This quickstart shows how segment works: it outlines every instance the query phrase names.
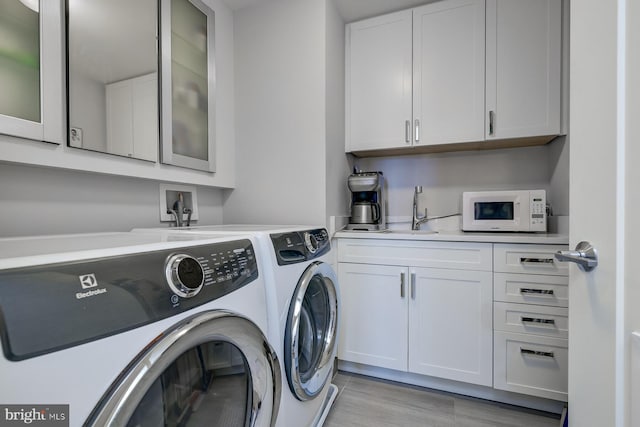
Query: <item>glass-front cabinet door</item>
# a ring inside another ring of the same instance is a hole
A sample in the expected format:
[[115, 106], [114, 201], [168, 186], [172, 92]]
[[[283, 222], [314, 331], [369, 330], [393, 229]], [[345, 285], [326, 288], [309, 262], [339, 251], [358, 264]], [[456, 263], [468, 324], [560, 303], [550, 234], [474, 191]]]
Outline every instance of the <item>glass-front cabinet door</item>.
[[60, 0], [1, 0], [0, 8], [0, 133], [25, 138], [56, 143], [62, 143], [63, 123], [62, 8]]
[[163, 163], [211, 172], [215, 171], [215, 67], [214, 44], [214, 12], [199, 0], [161, 0], [161, 40], [162, 140], [161, 159]]

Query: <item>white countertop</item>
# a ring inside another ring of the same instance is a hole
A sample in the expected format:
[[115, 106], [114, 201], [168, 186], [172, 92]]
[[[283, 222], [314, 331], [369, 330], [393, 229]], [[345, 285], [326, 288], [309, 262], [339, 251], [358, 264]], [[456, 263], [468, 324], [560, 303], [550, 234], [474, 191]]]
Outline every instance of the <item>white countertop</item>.
[[437, 232], [423, 231], [399, 230], [371, 231], [363, 231], [343, 230], [335, 233], [334, 238], [341, 238], [377, 239], [392, 240], [409, 240], [442, 241], [477, 242], [492, 243], [510, 243], [533, 244], [556, 244], [565, 245], [569, 243], [569, 235], [561, 234], [542, 233], [482, 232], [444, 231]]

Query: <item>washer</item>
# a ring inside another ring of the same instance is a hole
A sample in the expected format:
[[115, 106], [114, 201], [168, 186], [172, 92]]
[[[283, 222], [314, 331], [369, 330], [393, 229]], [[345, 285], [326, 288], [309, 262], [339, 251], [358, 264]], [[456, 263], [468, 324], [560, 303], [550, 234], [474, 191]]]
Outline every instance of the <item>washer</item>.
[[[255, 248], [260, 244], [253, 236], [229, 234], [223, 238], [197, 234], [170, 236], [153, 233], [101, 233], [79, 235], [0, 239], [0, 333], [3, 356], [0, 360], [0, 403], [11, 406], [17, 417], [29, 415], [67, 417], [70, 426], [139, 425], [188, 425], [261, 426], [274, 425], [280, 405], [282, 375], [276, 353], [266, 337], [268, 326], [265, 279], [259, 268]], [[50, 405], [70, 405], [61, 413], [48, 413]]]
[[332, 254], [329, 236], [325, 229], [306, 226], [242, 225], [221, 225], [157, 230], [162, 233], [211, 233], [215, 235], [239, 233], [250, 233], [260, 240], [262, 257], [265, 261], [264, 270], [267, 277], [267, 299], [270, 305], [270, 331], [277, 329], [278, 334], [271, 332], [270, 337], [273, 343], [277, 338], [281, 344], [275, 349], [281, 362], [282, 379], [289, 387], [283, 386], [283, 392], [277, 425], [282, 427], [301, 426], [322, 426], [336, 396], [337, 388], [331, 382], [337, 347], [336, 343], [338, 322], [339, 290], [336, 275], [330, 264]]

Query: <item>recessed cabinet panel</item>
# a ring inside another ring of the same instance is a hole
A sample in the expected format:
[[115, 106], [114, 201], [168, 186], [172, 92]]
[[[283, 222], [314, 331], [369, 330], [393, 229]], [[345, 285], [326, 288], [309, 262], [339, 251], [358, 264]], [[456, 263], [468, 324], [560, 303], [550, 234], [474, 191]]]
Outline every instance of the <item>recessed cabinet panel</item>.
[[560, 133], [561, 71], [561, 37], [562, 15], [561, 0], [487, 0], [487, 135], [487, 139], [499, 139], [525, 137], [539, 135], [556, 135]]
[[0, 99], [0, 133], [31, 139], [57, 143], [62, 143], [63, 116], [62, 111], [63, 94], [62, 63], [62, 9], [61, 2], [52, 0], [27, 2], [16, 0], [5, 0], [0, 3], [0, 85], [2, 92]]
[[215, 146], [215, 103], [214, 12], [203, 3], [197, 0], [163, 0], [161, 4], [162, 34], [162, 162], [169, 164], [213, 172], [215, 168], [214, 150]]
[[518, 304], [499, 302], [494, 302], [494, 328], [501, 331], [521, 333], [568, 339], [568, 309], [566, 308], [544, 306], [528, 304]]
[[494, 249], [494, 271], [499, 272], [550, 275], [568, 276], [569, 267], [567, 263], [558, 262], [555, 258], [555, 252], [569, 249], [564, 245], [535, 245], [513, 244], [495, 244]]
[[563, 401], [567, 401], [568, 385], [568, 341], [564, 339], [544, 337], [536, 337], [526, 334], [521, 334], [496, 331], [494, 335], [494, 367], [495, 373], [494, 388]]
[[416, 268], [411, 270], [411, 285], [409, 307], [410, 316], [409, 325], [409, 371], [422, 374], [487, 386], [491, 386], [493, 378], [492, 363], [492, 272], [464, 271]]
[[408, 269], [404, 267], [339, 263], [338, 270], [342, 303], [338, 350], [338, 359], [403, 371], [407, 370], [407, 328]]
[[479, 141], [484, 140], [485, 50], [484, 36], [485, 32], [485, 0], [450, 0], [436, 2], [414, 9], [413, 42], [414, 60], [413, 105], [415, 141], [415, 145], [425, 145]]
[[346, 60], [346, 139], [347, 151], [377, 148], [387, 148], [412, 145], [412, 52], [411, 48], [412, 32], [412, 11], [408, 10], [347, 25]]
[[568, 307], [569, 294], [568, 283], [568, 277], [564, 276], [550, 275], [526, 274], [502, 273], [494, 272], [494, 297], [496, 301], [563, 307]]

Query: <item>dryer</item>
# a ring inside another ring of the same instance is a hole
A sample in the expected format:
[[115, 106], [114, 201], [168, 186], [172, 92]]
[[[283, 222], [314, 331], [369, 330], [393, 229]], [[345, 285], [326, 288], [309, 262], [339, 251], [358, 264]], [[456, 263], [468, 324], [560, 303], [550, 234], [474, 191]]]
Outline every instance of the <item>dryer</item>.
[[[267, 300], [269, 304], [269, 325], [271, 342], [278, 340], [276, 351], [281, 364], [283, 391], [277, 425], [284, 427], [313, 426], [318, 427], [322, 425], [337, 394], [337, 387], [331, 384], [337, 349], [337, 331], [339, 316], [339, 287], [336, 275], [331, 265], [332, 253], [329, 236], [326, 229], [310, 226], [245, 225], [219, 225], [163, 229], [155, 229], [162, 234], [184, 233], [210, 233], [217, 236], [236, 233], [249, 233], [259, 239], [261, 245], [259, 251], [262, 256], [267, 285]], [[148, 232], [141, 229], [136, 231]]]
[[283, 375], [289, 387], [284, 386], [281, 411], [287, 415], [283, 419], [301, 420], [299, 425], [322, 425], [337, 394], [337, 387], [331, 383], [337, 349], [337, 332], [339, 316], [339, 287], [336, 275], [330, 264], [331, 256], [330, 240], [327, 231], [323, 228], [310, 229], [278, 230], [269, 233], [274, 281], [277, 295], [277, 305], [282, 342]]
[[276, 423], [281, 396], [281, 372], [276, 353], [266, 337], [268, 327], [264, 275], [258, 266], [255, 237], [245, 235], [228, 235], [222, 238], [205, 235], [164, 236], [157, 233], [99, 233], [82, 235], [0, 239], [0, 334], [3, 355], [0, 359], [0, 402], [11, 409], [0, 416], [53, 416], [66, 418], [71, 426], [86, 425], [177, 425], [270, 426]]

